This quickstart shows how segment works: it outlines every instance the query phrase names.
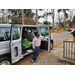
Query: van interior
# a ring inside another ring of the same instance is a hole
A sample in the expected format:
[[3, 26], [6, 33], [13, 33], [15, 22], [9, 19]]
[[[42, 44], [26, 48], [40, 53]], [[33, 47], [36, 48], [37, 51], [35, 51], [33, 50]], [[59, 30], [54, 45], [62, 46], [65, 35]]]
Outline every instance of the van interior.
[[[38, 31], [37, 28], [33, 27], [23, 27], [22, 36], [22, 53], [25, 54], [27, 52], [32, 52], [33, 51], [32, 46], [32, 41]], [[30, 43], [30, 44], [29, 45], [29, 43]]]
[[[32, 49], [32, 41], [38, 31], [37, 28], [34, 27], [32, 28], [32, 27], [28, 27], [27, 28], [25, 27], [23, 28], [23, 31], [22, 31], [22, 53], [25, 54], [27, 51], [29, 53], [32, 52], [34, 50]], [[48, 51], [48, 42], [45, 41], [41, 41], [41, 46], [40, 46], [40, 49], [47, 50]], [[27, 48], [23, 47], [23, 44], [25, 44]], [[31, 42], [31, 45], [30, 46], [28, 46], [29, 44], [27, 44], [27, 43], [30, 43]], [[24, 38], [26, 41], [23, 43]], [[28, 42], [27, 42], [28, 41]], [[25, 43], [26, 43], [26, 44]], [[27, 45], [26, 44], [27, 44]], [[28, 46], [28, 47], [27, 47]]]
[[[31, 53], [33, 51], [32, 46], [32, 41], [38, 31], [39, 30], [35, 27], [23, 27], [22, 36], [22, 53], [25, 54], [26, 52]], [[10, 27], [4, 28], [6, 27], [2, 27], [1, 29], [0, 27], [0, 41], [6, 41], [10, 40], [10, 29], [11, 31]], [[18, 28], [14, 28], [13, 31], [13, 40], [19, 39], [20, 36], [19, 32], [20, 34], [20, 29]], [[44, 50], [48, 50], [48, 43], [46, 41], [42, 41], [41, 44], [40, 48]], [[41, 30], [41, 34], [42, 34], [46, 33], [45, 32]], [[18, 49], [16, 48], [14, 49], [18, 51]], [[43, 36], [45, 35], [41, 35]]]

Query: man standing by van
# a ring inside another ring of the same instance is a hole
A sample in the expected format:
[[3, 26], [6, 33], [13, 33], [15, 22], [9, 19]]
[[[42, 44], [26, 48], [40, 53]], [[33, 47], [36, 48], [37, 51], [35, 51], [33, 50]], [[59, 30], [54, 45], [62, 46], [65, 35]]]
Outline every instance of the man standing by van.
[[39, 55], [40, 51], [41, 40], [42, 41], [47, 41], [48, 43], [48, 40], [41, 37], [39, 37], [41, 36], [37, 33], [35, 38], [33, 39], [32, 44], [34, 50], [33, 53], [33, 57], [31, 59], [32, 64], [34, 61], [37, 62], [37, 56]]

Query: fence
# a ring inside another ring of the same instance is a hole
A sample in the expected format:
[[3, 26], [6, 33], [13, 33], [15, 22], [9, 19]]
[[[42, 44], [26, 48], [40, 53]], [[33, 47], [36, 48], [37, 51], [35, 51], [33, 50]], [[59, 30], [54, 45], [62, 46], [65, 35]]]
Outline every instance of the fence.
[[71, 59], [75, 59], [75, 42], [71, 41], [64, 41], [63, 44], [63, 57], [66, 58]]

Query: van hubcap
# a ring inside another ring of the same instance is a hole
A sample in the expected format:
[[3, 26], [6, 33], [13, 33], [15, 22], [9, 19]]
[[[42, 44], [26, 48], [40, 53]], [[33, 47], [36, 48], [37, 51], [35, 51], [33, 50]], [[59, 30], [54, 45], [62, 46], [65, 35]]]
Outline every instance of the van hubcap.
[[0, 65], [10, 65], [10, 62], [8, 61], [4, 61], [0, 63]]

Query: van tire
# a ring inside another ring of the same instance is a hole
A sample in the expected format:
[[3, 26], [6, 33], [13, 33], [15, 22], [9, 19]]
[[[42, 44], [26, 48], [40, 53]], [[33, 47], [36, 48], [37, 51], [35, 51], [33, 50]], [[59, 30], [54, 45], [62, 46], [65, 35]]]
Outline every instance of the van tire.
[[54, 49], [53, 48], [53, 41], [51, 40], [50, 46], [50, 50]]
[[0, 59], [0, 65], [11, 65], [11, 61], [10, 57], [6, 56], [2, 57]]

